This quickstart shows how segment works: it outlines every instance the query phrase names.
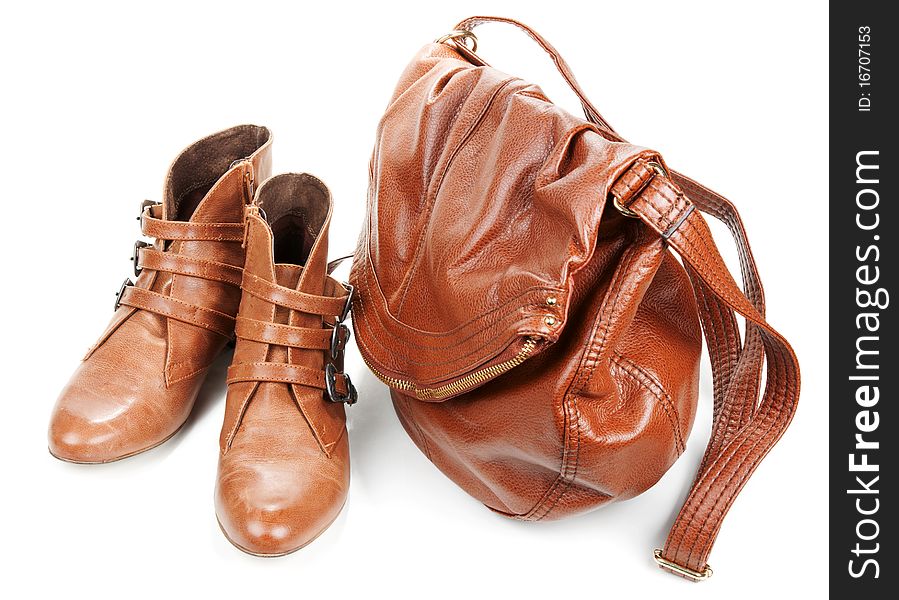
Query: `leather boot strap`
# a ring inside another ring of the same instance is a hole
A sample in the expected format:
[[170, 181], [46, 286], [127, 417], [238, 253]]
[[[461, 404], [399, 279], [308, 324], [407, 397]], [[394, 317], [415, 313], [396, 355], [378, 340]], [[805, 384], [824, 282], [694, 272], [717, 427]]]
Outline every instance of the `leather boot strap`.
[[240, 286], [242, 275], [242, 268], [227, 264], [189, 256], [159, 251], [152, 247], [138, 248], [137, 270], [147, 269], [226, 283], [235, 286]]
[[[243, 291], [271, 304], [307, 314], [319, 315], [325, 318], [320, 328], [301, 327], [241, 317], [237, 319], [235, 331], [237, 338], [290, 348], [330, 351], [331, 362], [327, 362], [324, 370], [288, 363], [261, 362], [233, 364], [228, 370], [227, 383], [250, 381], [259, 382], [276, 382], [315, 388], [325, 390], [330, 401], [355, 403], [356, 392], [348, 375], [337, 371], [334, 360], [342, 364], [342, 353], [349, 336], [349, 330], [343, 323], [350, 306], [352, 288], [339, 283], [330, 276], [326, 277], [324, 295], [311, 294], [276, 284], [245, 271], [241, 286]], [[332, 325], [327, 319], [334, 320]]]
[[[135, 275], [141, 273], [144, 269], [215, 281], [237, 286], [241, 284], [243, 269], [233, 265], [162, 250], [165, 241], [216, 241], [239, 242], [243, 240], [244, 225], [240, 223], [216, 223], [169, 221], [161, 218], [161, 206], [146, 201], [140, 213], [141, 230], [144, 235], [157, 238], [159, 243], [155, 246], [140, 241], [135, 243], [133, 259]], [[235, 320], [233, 316], [187, 302], [134, 285], [129, 278], [121, 287], [116, 303], [116, 309], [121, 305], [150, 312], [185, 323], [197, 326], [229, 338], [233, 335]]]
[[244, 223], [215, 223], [165, 220], [161, 218], [161, 205], [147, 205], [140, 214], [141, 231], [145, 236], [159, 239], [185, 241], [233, 241], [242, 242], [244, 234]]
[[123, 305], [145, 310], [170, 318], [206, 329], [227, 337], [231, 337], [234, 327], [234, 318], [229, 315], [220, 312], [195, 305], [149, 290], [132, 286], [126, 286], [118, 302]]
[[330, 346], [332, 334], [328, 329], [298, 327], [284, 324], [261, 321], [238, 316], [235, 331], [238, 338], [243, 338], [262, 343], [298, 348], [328, 350]]
[[326, 295], [314, 295], [278, 285], [252, 274], [248, 273], [244, 276], [241, 287], [245, 292], [271, 303], [300, 312], [310, 314], [315, 314], [327, 317], [341, 317], [345, 314], [349, 293], [346, 288], [331, 277], [326, 277]]
[[[326, 371], [303, 366], [283, 363], [256, 362], [254, 363], [238, 363], [228, 367], [227, 384], [244, 381], [261, 381], [285, 383], [327, 390]], [[335, 373], [336, 387], [338, 392], [345, 395], [347, 391], [346, 376], [341, 373]]]

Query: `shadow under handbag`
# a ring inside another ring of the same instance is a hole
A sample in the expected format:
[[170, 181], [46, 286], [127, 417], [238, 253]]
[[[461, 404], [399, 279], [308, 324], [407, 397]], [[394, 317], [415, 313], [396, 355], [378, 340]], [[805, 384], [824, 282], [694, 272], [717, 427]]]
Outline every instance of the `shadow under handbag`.
[[[703, 331], [708, 346], [714, 379], [714, 422], [710, 441], [691, 490], [656, 560], [662, 568], [695, 581], [712, 575], [706, 560], [724, 517], [742, 487], [791, 422], [799, 392], [798, 362], [788, 342], [766, 323], [762, 287], [739, 215], [728, 200], [669, 168], [657, 152], [623, 141], [590, 103], [555, 49], [530, 28], [504, 17], [472, 17], [421, 50], [405, 70], [379, 126], [372, 160], [368, 212], [352, 269], [354, 327], [362, 356], [373, 373], [390, 387], [395, 410], [409, 435], [426, 456], [458, 485], [493, 510], [513, 518], [536, 521], [561, 518], [638, 495], [657, 482], [684, 450], [696, 410]], [[488, 20], [518, 25], [548, 53], [582, 102], [587, 119], [571, 115], [548, 100], [539, 87], [488, 66], [476, 53], [475, 27]], [[725, 222], [739, 249], [743, 292], [731, 277], [701, 212]], [[747, 319], [742, 340], [736, 315]]]

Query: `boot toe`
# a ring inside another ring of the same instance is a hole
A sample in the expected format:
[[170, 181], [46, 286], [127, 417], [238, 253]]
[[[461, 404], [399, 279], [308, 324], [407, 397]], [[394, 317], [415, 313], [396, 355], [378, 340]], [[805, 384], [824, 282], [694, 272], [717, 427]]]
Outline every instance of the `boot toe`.
[[280, 512], [271, 512], [260, 510], [254, 511], [250, 510], [240, 515], [230, 515], [218, 514], [219, 524], [230, 542], [244, 552], [259, 556], [279, 556], [290, 553], [303, 547], [313, 539], [307, 533], [292, 527]]
[[117, 442], [118, 435], [116, 429], [110, 426], [104, 426], [80, 415], [63, 410], [56, 410], [51, 420], [48, 435], [48, 447], [51, 454], [57, 458], [65, 461], [79, 463], [99, 463], [108, 462], [115, 459], [120, 453]]
[[345, 490], [318, 485], [319, 489], [308, 484], [315, 479], [301, 474], [301, 470], [286, 463], [278, 465], [269, 463], [258, 469], [239, 469], [232, 471], [230, 477], [220, 477], [216, 490], [216, 513], [220, 526], [230, 542], [243, 551], [258, 556], [279, 556], [293, 552], [309, 544], [323, 532], [339, 513], [345, 499]]
[[69, 387], [60, 397], [51, 417], [48, 433], [48, 445], [50, 453], [61, 460], [78, 463], [104, 463], [122, 459], [149, 449], [168, 439], [178, 428], [179, 424], [145, 403], [140, 403], [132, 395], [111, 390], [108, 394], [92, 393]]

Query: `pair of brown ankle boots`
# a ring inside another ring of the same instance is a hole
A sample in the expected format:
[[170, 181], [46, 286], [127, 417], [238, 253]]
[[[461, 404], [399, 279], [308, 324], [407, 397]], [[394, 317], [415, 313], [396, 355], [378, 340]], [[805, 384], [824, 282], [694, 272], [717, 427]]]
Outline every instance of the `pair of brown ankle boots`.
[[338, 515], [347, 497], [350, 476], [344, 405], [356, 401], [356, 391], [343, 369], [343, 351], [350, 334], [345, 324], [353, 288], [330, 278], [327, 254], [332, 202], [328, 189], [316, 178], [302, 173], [271, 176], [271, 132], [265, 127], [243, 125], [203, 138], [182, 152], [168, 171], [162, 203], [144, 201], [140, 213], [141, 231], [155, 242], [136, 241], [133, 254], [135, 281], [126, 280], [119, 290], [111, 323], [82, 361], [56, 402], [49, 429], [49, 452], [63, 460], [78, 463], [107, 463], [154, 448], [172, 437], [186, 421], [212, 362], [236, 338], [233, 361], [227, 376], [228, 387], [215, 494], [216, 515], [224, 533], [235, 546], [255, 555], [278, 556], [298, 549], [318, 537]]

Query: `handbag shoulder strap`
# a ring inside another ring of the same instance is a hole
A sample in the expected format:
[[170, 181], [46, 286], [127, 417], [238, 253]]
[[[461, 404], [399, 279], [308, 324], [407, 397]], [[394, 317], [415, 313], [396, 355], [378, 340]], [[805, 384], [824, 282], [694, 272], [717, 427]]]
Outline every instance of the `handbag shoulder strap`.
[[[634, 175], [645, 181], [630, 198], [624, 186], [620, 191], [613, 186], [612, 194], [627, 215], [637, 217], [657, 232], [681, 256], [693, 286], [712, 365], [714, 389], [713, 425], [710, 440], [690, 492], [670, 531], [664, 549], [655, 551], [656, 562], [664, 569], [693, 580], [702, 580], [712, 575], [707, 560], [726, 513], [752, 473], [783, 434], [792, 419], [799, 396], [799, 365], [791, 346], [765, 319], [764, 292], [742, 221], [732, 202], [688, 177], [673, 171], [669, 173], [640, 159], [632, 168]], [[500, 17], [472, 17], [459, 23], [455, 29], [467, 32], [485, 22], [509, 23], [523, 30], [549, 53], [562, 76], [581, 101], [587, 118], [613, 139], [622, 140], [589, 101], [568, 66], [552, 45], [523, 23]], [[736, 284], [720, 254], [701, 211], [722, 221], [733, 235], [739, 254], [743, 290]], [[461, 42], [454, 45], [470, 60], [486, 64]], [[741, 340], [736, 314], [746, 319], [745, 335]], [[764, 371], [766, 389], [760, 390]]]
[[[687, 498], [670, 531], [664, 549], [655, 553], [660, 567], [696, 581], [712, 575], [707, 560], [725, 515], [750, 476], [786, 430], [795, 412], [800, 388], [798, 360], [790, 345], [765, 319], [762, 288], [740, 219], [730, 202], [685, 176], [655, 172], [647, 162], [639, 161], [631, 168], [645, 171], [637, 174], [650, 182], [633, 197], [619, 199], [620, 205], [662, 236], [681, 257], [692, 281], [712, 365], [714, 384], [714, 406], [712, 434], [702, 462]], [[738, 247], [745, 292], [734, 281], [714, 241], [707, 223], [701, 214], [704, 209], [730, 226]], [[741, 341], [735, 317], [737, 313], [746, 319], [746, 337]], [[759, 399], [763, 366], [765, 370], [765, 388]]]

